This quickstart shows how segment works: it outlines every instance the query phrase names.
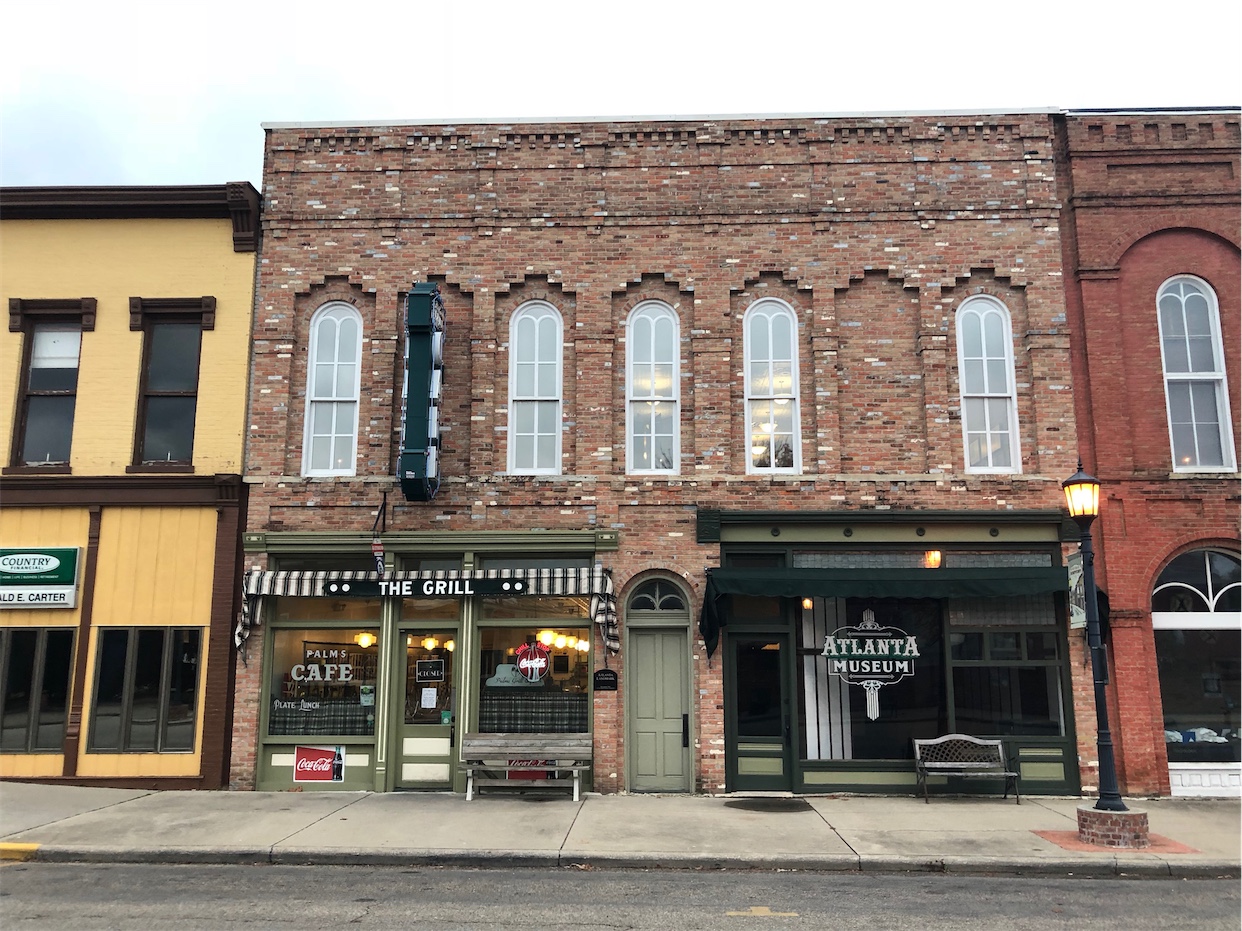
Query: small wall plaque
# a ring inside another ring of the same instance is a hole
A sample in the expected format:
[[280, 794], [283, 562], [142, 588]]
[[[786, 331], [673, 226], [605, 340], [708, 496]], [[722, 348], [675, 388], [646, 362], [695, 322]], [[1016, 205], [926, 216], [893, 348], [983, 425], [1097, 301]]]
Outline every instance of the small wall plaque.
[[615, 670], [607, 669], [599, 669], [594, 672], [593, 681], [593, 685], [594, 691], [618, 691], [618, 675]]

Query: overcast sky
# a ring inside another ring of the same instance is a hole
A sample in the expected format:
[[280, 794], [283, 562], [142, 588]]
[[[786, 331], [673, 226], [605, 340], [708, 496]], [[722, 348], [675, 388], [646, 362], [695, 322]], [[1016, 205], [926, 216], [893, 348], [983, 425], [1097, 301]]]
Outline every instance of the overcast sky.
[[1122, 4], [1097, 0], [959, 0], [877, 0], [709, 2], [630, 0], [619, 2], [356, 0], [77, 2], [11, 0], [0, 19], [7, 39], [0, 61], [0, 185], [213, 184], [243, 179], [261, 186], [263, 122], [420, 121], [702, 115], [1226, 106], [1242, 103], [1237, 0], [1183, 0], [1175, 4]]

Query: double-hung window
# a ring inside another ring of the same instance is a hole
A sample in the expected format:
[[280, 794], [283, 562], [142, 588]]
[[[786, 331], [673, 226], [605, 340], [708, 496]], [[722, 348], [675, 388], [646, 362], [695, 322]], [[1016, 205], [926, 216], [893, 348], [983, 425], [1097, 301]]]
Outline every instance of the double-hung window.
[[307, 403], [303, 463], [303, 474], [307, 476], [338, 476], [355, 474], [361, 363], [362, 321], [358, 311], [346, 303], [327, 304], [316, 313], [311, 323], [307, 383]]
[[679, 353], [678, 320], [673, 310], [663, 304], [649, 302], [637, 306], [629, 317], [627, 331], [627, 413], [629, 441], [627, 471], [676, 473], [679, 468], [679, 405], [678, 360]]
[[188, 471], [192, 466], [203, 329], [214, 329], [215, 299], [211, 297], [181, 299], [175, 298], [144, 299], [130, 298], [131, 330], [141, 329], [145, 336], [132, 470], [143, 471], [162, 467]]
[[748, 309], [744, 318], [745, 382], [747, 424], [749, 432], [748, 472], [757, 474], [798, 473], [801, 469], [800, 417], [798, 396], [797, 323], [792, 309], [781, 301], [761, 299]]
[[10, 331], [21, 331], [25, 334], [16, 420], [9, 463], [16, 468], [31, 467], [67, 471], [69, 466], [78, 386], [79, 364], [83, 332], [94, 330], [96, 303], [94, 297], [74, 300], [11, 298], [10, 303]]
[[65, 464], [69, 463], [76, 400], [81, 339], [81, 328], [72, 324], [47, 323], [34, 326], [31, 333], [31, 349], [26, 377], [24, 424], [20, 463], [31, 466]]
[[1158, 297], [1158, 315], [1168, 420], [1175, 471], [1232, 471], [1235, 465], [1223, 349], [1216, 295], [1204, 281], [1188, 276], [1177, 276], [1161, 286]]
[[956, 314], [960, 396], [967, 471], [979, 473], [1003, 473], [1020, 471], [1013, 347], [1009, 312], [1001, 303], [989, 297], [975, 297], [963, 303]]
[[509, 429], [508, 464], [510, 472], [524, 474], [559, 474], [561, 470], [562, 370], [562, 320], [555, 308], [543, 302], [531, 302], [518, 309], [511, 320], [510, 332]]

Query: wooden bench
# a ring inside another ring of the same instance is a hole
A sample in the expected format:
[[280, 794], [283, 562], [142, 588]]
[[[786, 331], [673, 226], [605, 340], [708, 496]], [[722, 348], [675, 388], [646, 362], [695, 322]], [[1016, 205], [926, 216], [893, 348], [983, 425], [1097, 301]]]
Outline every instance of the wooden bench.
[[[590, 733], [468, 733], [463, 736], [461, 744], [461, 766], [467, 777], [466, 800], [470, 801], [485, 781], [489, 786], [516, 789], [540, 786], [572, 785], [574, 802], [581, 799], [581, 774], [591, 769], [592, 737]], [[543, 772], [538, 778], [515, 774]]]
[[927, 786], [928, 775], [940, 775], [958, 777], [1002, 778], [1005, 780], [1005, 799], [1012, 785], [1016, 803], [1021, 804], [1018, 789], [1019, 773], [1010, 769], [1005, 757], [1002, 741], [982, 739], [964, 734], [951, 734], [932, 739], [913, 739], [917, 783], [922, 786], [925, 802], [929, 802]]

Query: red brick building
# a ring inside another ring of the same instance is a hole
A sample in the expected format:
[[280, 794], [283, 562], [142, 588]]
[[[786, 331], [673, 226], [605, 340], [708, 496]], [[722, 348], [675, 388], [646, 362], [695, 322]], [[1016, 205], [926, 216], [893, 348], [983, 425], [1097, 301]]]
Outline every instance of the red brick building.
[[1029, 793], [1079, 791], [1077, 719], [1091, 719], [1090, 684], [1068, 622], [1062, 483], [1078, 458], [1054, 119], [1048, 113], [933, 117], [719, 119], [537, 124], [267, 126], [263, 250], [257, 289], [248, 445], [247, 616], [240, 627], [232, 777], [235, 787], [285, 788], [307, 780], [343, 788], [461, 788], [458, 745], [464, 731], [590, 730], [594, 791], [914, 791], [911, 739], [959, 731], [1004, 738]]
[[[1239, 197], [1239, 111], [1073, 112], [1059, 120], [1067, 297], [1071, 329], [1083, 336], [1074, 355], [1075, 399], [1085, 468], [1103, 482], [1097, 577], [1110, 599], [1111, 659], [1110, 711], [1120, 786], [1130, 794], [1238, 794], [1242, 789], [1239, 735], [1240, 592], [1238, 451], [1240, 402]], [[1094, 760], [1094, 722], [1083, 717], [1078, 728], [1082, 755]]]

